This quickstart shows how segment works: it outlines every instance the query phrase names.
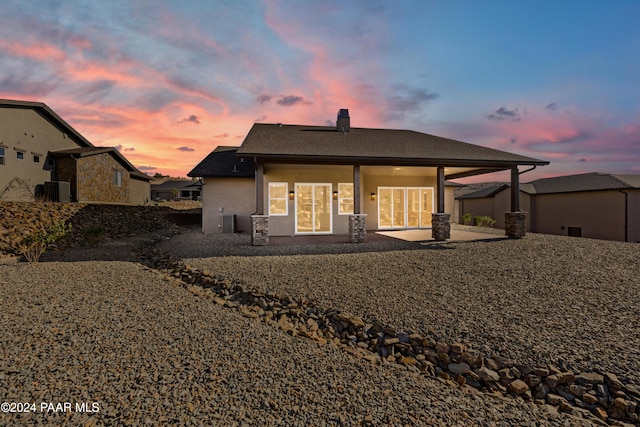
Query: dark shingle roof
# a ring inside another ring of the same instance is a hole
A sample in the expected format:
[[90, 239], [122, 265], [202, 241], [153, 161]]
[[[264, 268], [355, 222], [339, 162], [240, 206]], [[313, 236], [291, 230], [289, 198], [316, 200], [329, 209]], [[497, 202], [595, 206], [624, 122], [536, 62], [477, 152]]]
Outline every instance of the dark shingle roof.
[[197, 180], [194, 186], [194, 181], [190, 180], [179, 179], [181, 180], [168, 180], [160, 184], [151, 184], [151, 188], [155, 191], [164, 190], [182, 189], [193, 186], [198, 187], [201, 186]]
[[[520, 190], [529, 194], [547, 194], [588, 191], [619, 190], [635, 188], [640, 189], [640, 175], [616, 175], [593, 172], [583, 174], [571, 175], [540, 179], [525, 183], [520, 183]], [[500, 184], [490, 185], [479, 190], [456, 196], [457, 199], [472, 199], [477, 198], [492, 197], [499, 192], [504, 190], [510, 187], [510, 184]]]
[[186, 175], [192, 177], [255, 177], [255, 167], [252, 159], [239, 158], [235, 155], [239, 147], [219, 146]]
[[269, 159], [301, 160], [332, 163], [357, 161], [362, 164], [388, 164], [392, 161], [396, 164], [433, 166], [437, 165], [450, 166], [473, 166], [546, 165], [548, 162], [450, 139], [408, 130], [353, 128], [345, 134], [339, 132], [333, 127], [268, 124], [255, 123], [237, 152], [239, 156], [251, 157], [256, 156]]
[[510, 187], [506, 184], [500, 184], [480, 189], [480, 190], [458, 196], [457, 199], [470, 199], [481, 198], [492, 197], [501, 191]]
[[[614, 175], [594, 172], [582, 174], [562, 176], [550, 178], [539, 179], [531, 182], [534, 187], [536, 194], [572, 192], [621, 189], [630, 188], [640, 188], [640, 186], [632, 184], [635, 181], [640, 181], [640, 177], [631, 175]], [[626, 179], [620, 179], [620, 177], [626, 177]]]

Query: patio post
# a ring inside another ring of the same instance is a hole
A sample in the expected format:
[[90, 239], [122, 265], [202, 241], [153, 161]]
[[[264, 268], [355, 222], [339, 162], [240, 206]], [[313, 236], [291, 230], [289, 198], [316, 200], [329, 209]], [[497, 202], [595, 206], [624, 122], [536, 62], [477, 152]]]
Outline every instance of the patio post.
[[445, 205], [444, 184], [445, 180], [444, 171], [444, 167], [441, 166], [437, 167], [436, 183], [436, 187], [437, 212], [432, 214], [432, 237], [437, 241], [443, 241], [450, 238], [450, 214], [445, 213]]
[[366, 239], [366, 214], [361, 214], [360, 169], [360, 165], [353, 165], [353, 187], [354, 191], [353, 195], [354, 199], [354, 213], [349, 216], [349, 234], [351, 243], [363, 243]]
[[505, 212], [505, 235], [513, 239], [518, 239], [524, 237], [526, 233], [526, 212], [521, 211], [519, 202], [520, 197], [519, 182], [519, 174], [518, 167], [516, 166], [511, 168], [511, 212]]
[[251, 216], [252, 226], [252, 246], [264, 246], [269, 244], [269, 219], [268, 215], [264, 215], [264, 165], [256, 159], [255, 187], [256, 201], [256, 213]]

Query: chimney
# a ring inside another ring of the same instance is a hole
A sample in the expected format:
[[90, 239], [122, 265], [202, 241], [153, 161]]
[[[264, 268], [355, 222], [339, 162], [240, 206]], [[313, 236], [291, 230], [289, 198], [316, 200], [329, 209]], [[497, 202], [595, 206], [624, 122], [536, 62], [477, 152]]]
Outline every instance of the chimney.
[[349, 113], [348, 109], [340, 109], [337, 116], [336, 127], [337, 131], [344, 133], [349, 132], [350, 130], [350, 120]]

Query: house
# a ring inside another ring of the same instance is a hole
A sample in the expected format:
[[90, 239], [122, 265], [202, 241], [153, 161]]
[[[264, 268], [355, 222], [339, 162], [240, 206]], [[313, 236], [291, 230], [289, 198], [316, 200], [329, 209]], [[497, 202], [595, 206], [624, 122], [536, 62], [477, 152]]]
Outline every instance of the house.
[[[640, 175], [620, 175], [597, 173], [586, 173], [541, 179], [520, 185], [520, 198], [523, 209], [529, 213], [526, 222], [526, 231], [550, 234], [587, 237], [599, 239], [635, 242], [640, 241]], [[495, 184], [470, 193], [457, 196], [460, 211], [458, 215], [470, 214], [472, 217], [486, 215], [496, 219], [496, 228], [504, 228], [502, 213], [509, 209], [510, 186], [506, 184]]]
[[196, 200], [200, 197], [202, 185], [199, 180], [183, 179], [166, 179], [151, 182], [151, 196], [153, 201], [166, 200]]
[[[417, 228], [431, 228], [434, 238], [441, 240], [449, 238], [450, 220], [454, 205], [453, 189], [445, 186], [445, 180], [510, 169], [513, 181], [518, 188], [518, 165], [537, 166], [548, 162], [409, 130], [376, 129], [351, 127], [348, 109], [341, 109], [335, 127], [255, 123], [236, 153], [229, 146], [215, 150], [187, 175], [203, 178], [203, 232], [215, 232], [224, 228], [215, 224], [218, 215], [224, 223], [224, 213], [234, 214], [242, 229], [251, 229], [253, 245], [268, 244], [268, 236], [339, 234], [349, 235], [352, 242], [365, 241], [366, 231]], [[510, 221], [523, 226], [514, 227], [524, 233], [524, 219], [515, 200]], [[514, 232], [511, 237], [522, 237]]]
[[45, 196], [53, 200], [89, 203], [104, 203], [142, 205], [148, 203], [150, 195], [150, 177], [136, 169], [117, 149], [109, 147], [95, 147], [44, 103], [10, 100], [0, 100], [0, 201], [31, 201], [38, 196]]
[[[202, 233], [219, 233], [225, 231], [249, 232], [251, 228], [251, 215], [255, 210], [255, 167], [253, 159], [240, 158], [235, 155], [239, 147], [218, 146], [187, 175], [190, 176], [203, 178], [202, 193], [203, 206], [202, 219]], [[227, 224], [227, 229], [222, 227]]]

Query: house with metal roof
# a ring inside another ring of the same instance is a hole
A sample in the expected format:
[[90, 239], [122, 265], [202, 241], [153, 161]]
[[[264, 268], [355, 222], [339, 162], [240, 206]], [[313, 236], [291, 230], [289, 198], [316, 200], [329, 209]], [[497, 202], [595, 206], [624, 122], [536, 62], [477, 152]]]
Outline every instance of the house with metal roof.
[[39, 196], [58, 201], [68, 201], [141, 205], [149, 202], [150, 192], [150, 177], [136, 169], [117, 149], [110, 147], [96, 147], [60, 117], [44, 103], [10, 100], [0, 100], [0, 201], [32, 201]]
[[[349, 111], [343, 108], [338, 114], [335, 127], [255, 123], [240, 147], [235, 150], [229, 147], [215, 150], [187, 175], [203, 177], [203, 232], [225, 231], [222, 223], [206, 226], [208, 219], [227, 213], [243, 217], [243, 229], [250, 228], [254, 245], [268, 244], [268, 236], [346, 234], [354, 242], [364, 241], [367, 231], [418, 228], [431, 228], [435, 240], [449, 239], [450, 219], [454, 207], [453, 190], [445, 187], [446, 180], [510, 169], [514, 187], [518, 189], [520, 166], [533, 167], [545, 165], [549, 162], [410, 130], [378, 129], [351, 127]], [[524, 219], [516, 199], [511, 207], [512, 221], [521, 225], [510, 237], [521, 237], [524, 230]], [[227, 205], [230, 196], [241, 201], [235, 202], [243, 207], [242, 213], [236, 204], [231, 211]]]
[[[640, 242], [640, 175], [619, 175], [594, 172], [540, 179], [520, 185], [520, 198], [523, 209], [529, 213], [526, 220], [526, 231], [541, 233], [633, 242]], [[510, 185], [504, 184], [495, 184], [477, 191], [457, 196], [460, 217], [465, 214], [476, 216], [489, 216], [496, 219], [496, 228], [504, 228], [503, 213], [509, 209]]]

